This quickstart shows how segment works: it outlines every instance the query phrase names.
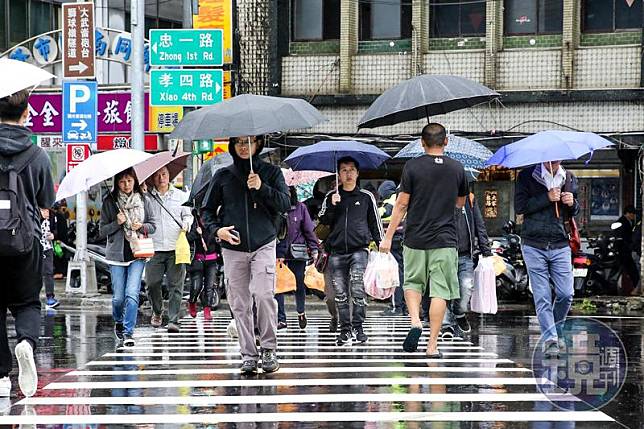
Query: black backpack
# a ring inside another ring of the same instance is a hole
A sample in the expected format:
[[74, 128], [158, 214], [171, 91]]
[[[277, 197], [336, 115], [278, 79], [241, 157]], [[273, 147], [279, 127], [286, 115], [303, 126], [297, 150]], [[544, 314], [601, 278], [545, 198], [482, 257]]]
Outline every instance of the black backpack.
[[17, 256], [26, 254], [32, 250], [34, 239], [34, 217], [28, 210], [25, 193], [20, 174], [38, 150], [37, 146], [33, 145], [26, 150], [13, 157], [0, 156], [0, 256]]

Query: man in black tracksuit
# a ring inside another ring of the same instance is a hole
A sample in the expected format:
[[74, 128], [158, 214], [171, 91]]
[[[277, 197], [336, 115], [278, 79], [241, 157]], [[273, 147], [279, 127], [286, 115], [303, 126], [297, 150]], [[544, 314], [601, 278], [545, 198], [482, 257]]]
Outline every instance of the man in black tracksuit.
[[[366, 342], [369, 338], [364, 334], [362, 325], [366, 315], [366, 305], [363, 278], [368, 260], [368, 246], [372, 240], [379, 244], [383, 236], [383, 230], [374, 195], [359, 188], [357, 184], [359, 169], [358, 163], [349, 156], [338, 160], [338, 169], [340, 188], [338, 193], [329, 193], [325, 199], [319, 215], [320, 223], [331, 226], [331, 231], [325, 243], [326, 249], [330, 254], [329, 262], [335, 291], [341, 331], [336, 341], [339, 346], [351, 341], [351, 328], [355, 331], [356, 340], [360, 343]], [[349, 293], [353, 298], [353, 313], [351, 314], [349, 303]]]

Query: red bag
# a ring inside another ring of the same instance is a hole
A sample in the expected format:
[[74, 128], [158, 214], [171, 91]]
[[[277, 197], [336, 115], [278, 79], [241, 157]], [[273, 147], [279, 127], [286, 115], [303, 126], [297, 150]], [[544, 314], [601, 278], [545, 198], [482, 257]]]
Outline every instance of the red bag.
[[569, 245], [573, 255], [579, 252], [581, 248], [581, 240], [579, 231], [575, 221], [574, 217], [570, 217], [570, 219], [566, 220], [565, 223], [567, 225], [569, 241]]

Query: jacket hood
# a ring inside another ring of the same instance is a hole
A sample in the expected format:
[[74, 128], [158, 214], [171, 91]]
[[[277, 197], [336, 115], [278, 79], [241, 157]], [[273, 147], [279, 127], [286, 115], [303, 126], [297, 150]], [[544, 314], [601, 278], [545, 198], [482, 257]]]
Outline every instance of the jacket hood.
[[5, 124], [0, 123], [0, 155], [5, 156], [11, 156], [24, 151], [28, 149], [32, 144], [30, 137], [31, 137], [32, 133], [29, 129], [19, 125]]
[[[230, 154], [233, 159], [233, 163], [237, 168], [240, 171], [245, 175], [248, 175], [250, 172], [250, 161], [242, 159], [238, 156], [234, 148], [236, 139], [231, 139], [229, 143], [228, 149]], [[253, 169], [256, 171], [260, 163], [260, 154], [264, 147], [264, 143], [263, 141], [257, 145], [256, 151], [252, 158]], [[239, 142], [243, 144], [247, 142]]]
[[381, 199], [384, 200], [388, 199], [392, 195], [396, 192], [397, 187], [395, 183], [394, 182], [390, 180], [385, 180], [378, 188], [378, 193]]

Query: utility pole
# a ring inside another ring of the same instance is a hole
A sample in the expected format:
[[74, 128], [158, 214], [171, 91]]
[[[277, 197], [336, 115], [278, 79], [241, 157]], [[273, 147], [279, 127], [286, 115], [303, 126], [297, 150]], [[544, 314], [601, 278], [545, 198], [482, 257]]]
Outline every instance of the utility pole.
[[[183, 0], [182, 19], [182, 25], [185, 30], [193, 27], [193, 12], [194, 0]], [[193, 172], [193, 158], [191, 154], [188, 159], [187, 166], [183, 178], [183, 182], [184, 190], [192, 186]], [[192, 153], [192, 141], [182, 141], [182, 148], [184, 152]], [[184, 107], [184, 114], [187, 113], [188, 109]]]
[[145, 0], [131, 0], [130, 4], [132, 45], [132, 63], [130, 76], [131, 88], [132, 112], [131, 130], [132, 138], [132, 148], [139, 150], [144, 151], [145, 116], [144, 95], [144, 55], [145, 23]]

